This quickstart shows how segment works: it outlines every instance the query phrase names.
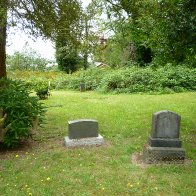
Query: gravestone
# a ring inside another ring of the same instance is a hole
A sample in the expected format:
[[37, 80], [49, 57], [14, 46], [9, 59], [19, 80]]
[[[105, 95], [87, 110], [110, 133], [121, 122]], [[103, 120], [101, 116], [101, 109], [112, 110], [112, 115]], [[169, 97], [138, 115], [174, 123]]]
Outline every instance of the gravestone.
[[86, 88], [85, 89], [85, 84], [84, 83], [80, 83], [80, 92], [85, 92]]
[[80, 119], [78, 120], [68, 121], [68, 135], [69, 136], [65, 137], [65, 145], [68, 147], [80, 146], [84, 146], [89, 145], [87, 146], [98, 145], [102, 145], [104, 141], [103, 137], [99, 134], [98, 123], [96, 120], [90, 119]]
[[152, 129], [150, 137], [149, 135], [148, 143], [144, 148], [143, 157], [145, 162], [151, 163], [149, 162], [164, 161], [173, 161], [184, 160], [185, 158], [185, 151], [182, 147], [182, 143], [180, 139], [179, 140], [180, 130], [180, 125], [181, 117], [177, 114], [173, 112], [165, 110], [159, 112], [157, 112], [153, 114], [152, 119]]

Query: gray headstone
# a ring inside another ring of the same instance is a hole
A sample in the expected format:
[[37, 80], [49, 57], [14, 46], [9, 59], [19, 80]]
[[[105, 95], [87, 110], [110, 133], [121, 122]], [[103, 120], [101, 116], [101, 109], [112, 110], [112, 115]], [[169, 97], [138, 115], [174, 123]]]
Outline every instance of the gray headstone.
[[98, 137], [98, 122], [96, 120], [90, 119], [79, 119], [81, 120], [77, 120], [69, 121], [68, 124], [68, 135], [70, 139], [76, 139], [85, 138], [94, 137]]
[[152, 131], [150, 136], [148, 140], [148, 145], [144, 146], [143, 157], [146, 162], [164, 161], [168, 160], [172, 161], [173, 160], [184, 160], [185, 156], [185, 151], [182, 147], [181, 149], [182, 143], [179, 139], [180, 131], [180, 125], [181, 117], [177, 114], [173, 112], [165, 110], [157, 112], [152, 115]]
[[68, 147], [72, 147], [89, 146], [98, 146], [103, 144], [104, 142], [104, 141], [103, 137], [99, 134], [98, 133], [98, 123], [96, 120], [90, 119], [78, 119], [80, 120], [76, 120], [70, 121], [68, 123], [68, 135], [69, 136], [65, 137], [65, 145]]
[[84, 83], [80, 83], [80, 91], [83, 92], [86, 90], [85, 85]]
[[177, 114], [166, 110], [164, 110], [153, 114], [152, 127], [152, 137], [155, 138], [169, 138], [173, 139], [175, 138], [179, 138], [180, 124], [181, 117]]

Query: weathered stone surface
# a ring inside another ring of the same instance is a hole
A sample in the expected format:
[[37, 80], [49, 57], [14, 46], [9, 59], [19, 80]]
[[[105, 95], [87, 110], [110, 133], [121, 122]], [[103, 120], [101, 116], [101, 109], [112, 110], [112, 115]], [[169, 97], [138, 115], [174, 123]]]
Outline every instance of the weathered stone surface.
[[86, 90], [85, 85], [84, 83], [80, 83], [80, 91], [83, 92]]
[[152, 138], [150, 135], [148, 142], [151, 147], [173, 147], [180, 148], [182, 146], [182, 142], [178, 139], [174, 138], [176, 139], [170, 139], [156, 138]]
[[90, 119], [79, 119], [81, 120], [77, 120], [69, 121], [68, 124], [68, 133], [69, 139], [77, 139], [93, 137], [98, 137], [98, 122], [96, 120]]
[[146, 163], [152, 163], [168, 161], [181, 161], [185, 159], [185, 150], [182, 148], [164, 147], [152, 147], [148, 145], [146, 146], [145, 147], [143, 153], [143, 158]]
[[153, 114], [152, 121], [152, 131], [150, 136], [148, 140], [148, 145], [145, 146], [143, 152], [143, 157], [144, 161], [148, 163], [152, 162], [167, 161], [180, 161], [185, 159], [185, 151], [182, 147], [181, 149], [182, 143], [179, 139], [180, 131], [180, 123], [181, 117], [177, 114], [173, 112], [165, 110], [159, 112], [157, 112]]
[[98, 135], [98, 137], [85, 138], [77, 139], [70, 139], [69, 137], [65, 137], [65, 146], [68, 147], [73, 147], [88, 146], [99, 146], [103, 144], [104, 142], [104, 140], [102, 136], [100, 135]]
[[153, 114], [152, 125], [152, 135], [151, 133], [152, 138], [169, 138], [173, 139], [175, 138], [179, 138], [180, 124], [181, 117], [177, 114], [170, 111], [164, 110]]

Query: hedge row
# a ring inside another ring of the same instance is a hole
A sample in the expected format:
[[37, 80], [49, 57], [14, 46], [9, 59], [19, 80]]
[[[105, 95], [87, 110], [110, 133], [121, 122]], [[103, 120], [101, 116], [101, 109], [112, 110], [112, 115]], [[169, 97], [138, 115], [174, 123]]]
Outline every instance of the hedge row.
[[75, 74], [70, 75], [59, 73], [50, 74], [50, 77], [46, 77], [43, 72], [42, 77], [34, 76], [32, 73], [32, 76], [27, 78], [23, 78], [30, 89], [35, 89], [42, 86], [47, 86], [49, 80], [51, 85], [50, 88], [53, 89], [62, 89], [79, 90], [80, 83], [85, 83], [86, 89], [104, 92], [123, 93], [136, 93], [143, 92], [147, 93], [156, 92], [166, 93], [188, 91], [196, 91], [196, 68], [192, 69], [185, 67], [162, 67], [157, 69], [149, 68], [141, 68], [135, 67], [124, 69], [112, 70], [114, 69], [96, 69], [96, 68], [78, 72]]

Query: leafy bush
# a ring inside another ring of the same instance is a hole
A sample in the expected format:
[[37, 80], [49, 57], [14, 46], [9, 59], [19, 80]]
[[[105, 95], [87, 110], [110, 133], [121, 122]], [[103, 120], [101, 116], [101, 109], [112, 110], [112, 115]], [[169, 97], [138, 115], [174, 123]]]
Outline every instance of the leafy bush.
[[85, 71], [82, 71], [79, 76], [80, 77], [80, 81], [83, 83], [85, 83], [86, 89], [87, 90], [95, 90], [99, 87], [102, 77], [103, 79], [106, 73], [107, 75], [108, 71], [107, 69], [101, 69], [91, 68], [93, 69], [89, 69]]
[[99, 89], [104, 92], [128, 93], [149, 92], [160, 92], [165, 93], [180, 92], [188, 90], [192, 91], [196, 90], [196, 79], [195, 77], [196, 73], [196, 69], [192, 69], [184, 67], [164, 67], [157, 69], [153, 69], [149, 67], [147, 68], [138, 68], [134, 68], [124, 69], [117, 70], [109, 73], [103, 77], [100, 84]]
[[47, 86], [45, 87], [41, 87], [37, 89], [36, 90], [36, 95], [40, 98], [38, 99], [44, 100], [42, 99], [47, 99], [49, 95], [49, 90]]
[[3, 110], [3, 114], [6, 114], [6, 118], [3, 126], [6, 131], [6, 133], [3, 139], [3, 143], [8, 147], [12, 147], [19, 143], [20, 140], [28, 138], [31, 134], [30, 128], [34, 127], [33, 126], [34, 121], [38, 118], [40, 123], [42, 122], [44, 113], [44, 108], [40, 102], [39, 102], [37, 97], [30, 96], [30, 92], [23, 82], [18, 80], [17, 81], [11, 80], [0, 80], [0, 108]]
[[160, 79], [163, 81], [161, 81], [163, 89], [165, 87], [167, 87], [172, 89], [176, 89], [180, 87], [187, 90], [196, 90], [196, 81], [195, 77], [196, 73], [196, 69], [192, 69], [184, 67], [180, 66], [182, 67], [176, 67], [172, 68], [168, 67], [158, 69], [159, 75], [161, 71], [162, 72], [164, 73], [164, 77], [163, 75]]
[[[143, 68], [137, 67], [133, 67], [121, 69], [106, 69], [94, 68], [82, 71], [77, 72], [73, 74], [63, 74], [58, 72], [44, 73], [40, 73], [36, 72], [31, 74], [30, 77], [26, 72], [27, 77], [22, 78], [31, 90], [35, 90], [41, 86], [47, 86], [49, 80], [51, 83], [50, 89], [62, 89], [79, 90], [80, 83], [85, 83], [86, 90], [94, 90], [103, 92], [122, 93], [137, 93], [141, 92], [152, 93], [168, 93], [188, 91], [196, 91], [196, 69], [183, 66], [173, 66], [169, 64], [164, 67], [157, 68], [149, 67]], [[11, 77], [16, 77], [13, 72]], [[17, 77], [20, 77], [19, 72]]]

